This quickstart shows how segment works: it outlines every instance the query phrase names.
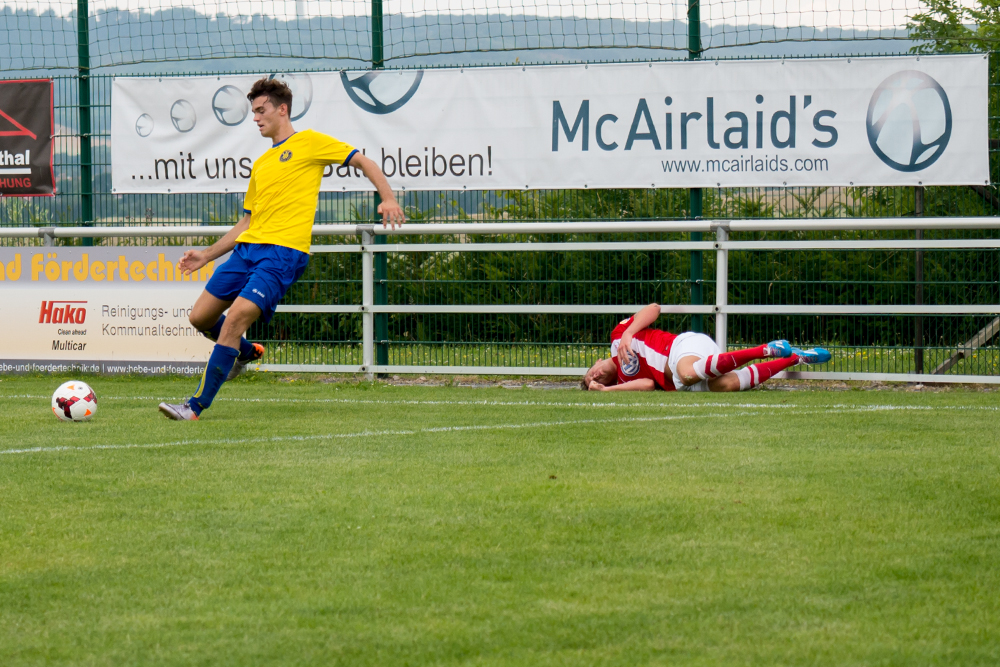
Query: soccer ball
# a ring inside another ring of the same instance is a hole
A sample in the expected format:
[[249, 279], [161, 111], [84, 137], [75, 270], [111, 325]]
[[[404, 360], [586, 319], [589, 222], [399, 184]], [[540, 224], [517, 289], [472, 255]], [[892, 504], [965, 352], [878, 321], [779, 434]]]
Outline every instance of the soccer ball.
[[89, 421], [97, 411], [97, 401], [96, 396], [92, 388], [84, 382], [71, 380], [61, 385], [54, 393], [52, 397], [52, 411], [61, 421]]

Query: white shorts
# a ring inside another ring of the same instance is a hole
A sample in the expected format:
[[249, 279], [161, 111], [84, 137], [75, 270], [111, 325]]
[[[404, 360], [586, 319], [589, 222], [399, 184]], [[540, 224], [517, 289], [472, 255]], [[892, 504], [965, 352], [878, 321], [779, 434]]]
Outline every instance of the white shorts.
[[668, 357], [668, 366], [671, 372], [675, 388], [679, 391], [710, 391], [707, 380], [703, 380], [693, 385], [684, 385], [678, 375], [677, 365], [682, 358], [695, 356], [700, 359], [704, 359], [712, 355], [720, 354], [721, 350], [712, 338], [704, 334], [692, 332], [687, 332], [677, 336], [673, 342]]

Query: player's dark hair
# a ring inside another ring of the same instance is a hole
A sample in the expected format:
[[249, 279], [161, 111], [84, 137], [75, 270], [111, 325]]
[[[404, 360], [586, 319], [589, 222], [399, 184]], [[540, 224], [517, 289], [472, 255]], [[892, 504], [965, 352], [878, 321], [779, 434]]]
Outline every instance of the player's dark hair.
[[254, 83], [247, 96], [247, 98], [252, 104], [255, 99], [261, 96], [266, 96], [273, 106], [277, 108], [282, 104], [286, 104], [289, 117], [291, 117], [292, 109], [292, 92], [289, 86], [284, 82], [278, 79], [262, 78]]

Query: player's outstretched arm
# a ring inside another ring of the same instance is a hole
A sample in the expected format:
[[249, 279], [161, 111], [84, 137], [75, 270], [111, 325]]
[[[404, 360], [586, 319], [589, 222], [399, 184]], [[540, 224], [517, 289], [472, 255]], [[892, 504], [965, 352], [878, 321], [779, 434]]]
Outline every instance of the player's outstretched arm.
[[187, 250], [180, 259], [177, 266], [178, 270], [187, 275], [197, 270], [209, 262], [231, 251], [235, 246], [237, 237], [249, 228], [251, 215], [246, 213], [240, 221], [229, 230], [226, 234], [210, 247], [203, 250]]
[[634, 335], [653, 324], [660, 315], [660, 306], [655, 303], [651, 303], [643, 308], [633, 317], [633, 321], [622, 334], [618, 350], [619, 363], [624, 366], [628, 364], [632, 354], [631, 343]]
[[610, 386], [606, 386], [596, 381], [590, 381], [589, 390], [594, 391], [654, 391], [656, 387], [655, 381], [650, 378], [642, 378], [627, 382]]
[[349, 166], [360, 169], [375, 187], [382, 200], [377, 212], [382, 215], [383, 227], [389, 226], [393, 228], [397, 225], [402, 225], [405, 220], [405, 215], [402, 209], [396, 201], [393, 193], [384, 175], [376, 163], [360, 153], [355, 153], [348, 163]]

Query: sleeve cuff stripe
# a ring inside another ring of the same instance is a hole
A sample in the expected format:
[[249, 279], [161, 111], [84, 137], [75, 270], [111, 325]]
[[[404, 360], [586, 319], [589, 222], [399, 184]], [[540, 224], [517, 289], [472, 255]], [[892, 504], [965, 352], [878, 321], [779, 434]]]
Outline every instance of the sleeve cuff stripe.
[[246, 214], [252, 214], [252, 211], [248, 209], [244, 208], [243, 211]]
[[343, 164], [348, 164], [353, 157], [353, 156], [359, 152], [356, 148], [349, 153], [349, 154], [346, 159], [345, 159]]

